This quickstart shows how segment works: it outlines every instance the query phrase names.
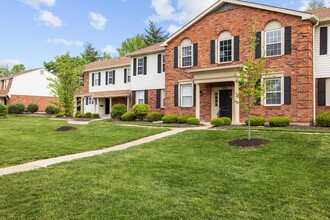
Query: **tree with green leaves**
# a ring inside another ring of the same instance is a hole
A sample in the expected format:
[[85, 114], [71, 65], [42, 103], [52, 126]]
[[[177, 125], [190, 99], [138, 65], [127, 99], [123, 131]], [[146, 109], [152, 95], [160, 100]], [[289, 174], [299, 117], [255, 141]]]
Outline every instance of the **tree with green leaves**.
[[312, 10], [320, 8], [324, 8], [325, 6], [324, 1], [312, 0], [311, 0], [308, 2], [308, 6], [307, 11], [310, 10]]
[[103, 53], [100, 57], [101, 60], [107, 60], [112, 58], [110, 54], [110, 53], [103, 52]]
[[80, 87], [79, 83], [80, 77], [84, 70], [87, 63], [85, 59], [78, 57], [71, 57], [69, 51], [64, 55], [55, 57], [55, 61], [58, 72], [56, 78], [49, 78], [50, 83], [49, 86], [53, 95], [58, 98], [58, 101], [55, 103], [64, 113], [68, 117], [73, 115], [76, 99], [75, 101], [75, 96], [79, 91], [81, 87]]
[[11, 71], [6, 68], [0, 67], [0, 77], [2, 77], [7, 76], [11, 74]]
[[94, 62], [100, 59], [101, 55], [99, 51], [95, 49], [91, 43], [89, 42], [87, 42], [84, 46], [84, 51], [81, 55], [83, 59], [84, 58], [87, 62], [88, 60], [88, 63]]
[[58, 71], [56, 64], [56, 62], [52, 61], [48, 61], [50, 62], [43, 62], [43, 64], [46, 70], [47, 70], [52, 73], [56, 75]]
[[264, 70], [266, 59], [262, 58], [255, 60], [255, 52], [257, 44], [256, 31], [256, 25], [252, 25], [250, 29], [249, 44], [250, 49], [247, 62], [245, 66], [241, 69], [240, 73], [236, 76], [236, 80], [239, 86], [238, 93], [235, 95], [238, 97], [240, 106], [242, 106], [248, 114], [248, 139], [251, 140], [251, 134], [250, 121], [251, 111], [253, 107], [256, 103], [265, 94], [266, 90], [266, 86], [261, 84], [261, 74], [265, 72]]
[[119, 56], [126, 56], [126, 54], [130, 53], [143, 48], [147, 46], [144, 41], [144, 35], [137, 35], [133, 37], [127, 39], [123, 42], [122, 43], [120, 48], [117, 48], [117, 50], [119, 54]]
[[11, 70], [12, 75], [13, 74], [17, 74], [22, 72], [26, 70], [25, 66], [23, 65], [25, 64], [17, 64], [13, 66]]
[[155, 45], [153, 44], [164, 42], [169, 36], [169, 34], [165, 34], [165, 33], [160, 26], [159, 29], [154, 22], [150, 21], [149, 20], [149, 24], [148, 29], [145, 29], [146, 35], [145, 33], [144, 40], [145, 44], [148, 46]]

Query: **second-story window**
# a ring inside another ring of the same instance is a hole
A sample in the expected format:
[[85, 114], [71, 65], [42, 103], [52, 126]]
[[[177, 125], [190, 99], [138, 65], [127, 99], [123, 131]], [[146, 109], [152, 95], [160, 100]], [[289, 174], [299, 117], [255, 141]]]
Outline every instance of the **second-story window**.
[[100, 84], [100, 79], [99, 75], [101, 75], [99, 73], [95, 73], [94, 76], [94, 85], [97, 86]]
[[192, 46], [190, 45], [188, 46], [183, 46], [182, 49], [182, 67], [188, 67], [192, 65]]
[[282, 53], [282, 29], [279, 29], [275, 30], [265, 31], [266, 47], [266, 56], [272, 56], [281, 55]]
[[4, 80], [4, 90], [7, 90], [8, 82], [8, 80]]
[[108, 84], [110, 85], [114, 84], [114, 71], [109, 71], [108, 74]]
[[131, 82], [131, 70], [129, 69], [127, 69], [127, 82]]
[[137, 61], [138, 75], [143, 75], [144, 73], [144, 67], [145, 69], [144, 64], [144, 59], [142, 58], [138, 58]]

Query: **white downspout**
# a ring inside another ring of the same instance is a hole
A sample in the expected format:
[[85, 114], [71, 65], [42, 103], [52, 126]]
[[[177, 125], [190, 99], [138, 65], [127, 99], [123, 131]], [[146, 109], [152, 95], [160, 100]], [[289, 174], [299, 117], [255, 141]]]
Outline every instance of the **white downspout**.
[[319, 24], [319, 20], [317, 18], [317, 22], [313, 27], [313, 124], [317, 123], [316, 122], [316, 90], [315, 92], [316, 86], [316, 38], [315, 40], [316, 34], [316, 28]]

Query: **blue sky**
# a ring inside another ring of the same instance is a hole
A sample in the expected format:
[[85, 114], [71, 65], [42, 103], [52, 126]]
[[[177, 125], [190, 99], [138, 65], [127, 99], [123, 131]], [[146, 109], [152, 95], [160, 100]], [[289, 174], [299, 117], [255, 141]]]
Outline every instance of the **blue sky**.
[[[73, 55], [79, 55], [83, 50], [83, 44], [90, 41], [97, 50], [109, 52], [113, 56], [117, 55], [116, 50], [126, 38], [131, 37], [137, 34], [142, 34], [147, 26], [147, 20], [154, 20], [158, 26], [171, 33], [175, 31], [186, 23], [195, 16], [217, 1], [218, 0], [0, 0], [0, 6], [1, 10], [0, 17], [1, 24], [0, 57], [0, 66], [13, 65], [19, 63], [23, 63], [27, 69], [35, 68], [43, 66], [43, 61], [50, 61], [57, 55], [61, 55], [69, 51]], [[306, 4], [306, 0], [249, 0], [259, 3], [299, 10], [303, 8]], [[329, 8], [330, 0], [325, 0]]]

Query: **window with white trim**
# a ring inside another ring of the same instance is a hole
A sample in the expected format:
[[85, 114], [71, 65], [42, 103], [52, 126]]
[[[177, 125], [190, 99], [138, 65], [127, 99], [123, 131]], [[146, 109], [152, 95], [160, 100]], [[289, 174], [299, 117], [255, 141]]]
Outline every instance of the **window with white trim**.
[[162, 89], [161, 92], [161, 108], [165, 108], [165, 89]]
[[145, 102], [144, 98], [145, 100], [145, 91], [137, 91], [136, 94], [136, 103], [139, 104], [144, 104]]
[[127, 69], [127, 82], [131, 82], [131, 69]]
[[88, 97], [88, 104], [94, 104], [94, 99], [92, 97]]
[[111, 85], [115, 83], [113, 83], [114, 79], [113, 81], [114, 77], [114, 71], [109, 71], [108, 74], [108, 85]]
[[277, 21], [271, 21], [265, 26], [264, 41], [264, 48], [266, 57], [277, 56], [282, 55], [283, 53], [284, 39], [284, 35], [283, 37], [284, 32], [281, 23]]
[[144, 67], [145, 69], [144, 64], [144, 58], [138, 58], [137, 61], [137, 66], [138, 72], [137, 70], [138, 74], [139, 75], [143, 75], [144, 73]]
[[221, 33], [218, 38], [218, 59], [219, 63], [223, 63], [230, 62], [233, 60], [233, 38], [230, 32], [226, 31], [225, 31]]
[[193, 88], [192, 84], [182, 84], [184, 85], [180, 85], [180, 89], [181, 103], [181, 107], [192, 107], [193, 105]]
[[94, 86], [98, 86], [99, 84], [100, 78], [99, 80], [99, 75], [100, 74], [96, 73], [94, 75]]
[[193, 51], [192, 43], [190, 39], [184, 39], [181, 43], [181, 67], [188, 67], [192, 66], [193, 56]]
[[270, 79], [265, 79], [264, 81], [266, 84], [266, 90], [265, 97], [266, 95], [265, 101], [265, 105], [281, 105], [282, 103], [282, 78], [268, 78]]

